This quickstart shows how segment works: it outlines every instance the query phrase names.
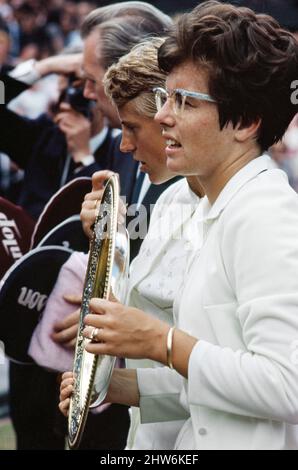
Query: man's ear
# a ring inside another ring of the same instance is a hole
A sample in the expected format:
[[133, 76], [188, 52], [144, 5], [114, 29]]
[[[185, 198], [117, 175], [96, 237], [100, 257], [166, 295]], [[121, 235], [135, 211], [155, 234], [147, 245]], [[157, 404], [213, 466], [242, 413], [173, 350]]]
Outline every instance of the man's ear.
[[255, 138], [257, 135], [258, 130], [261, 124], [261, 118], [258, 118], [257, 120], [246, 126], [242, 126], [241, 124], [238, 124], [237, 129], [235, 135], [236, 140], [240, 143], [244, 142], [251, 138]]

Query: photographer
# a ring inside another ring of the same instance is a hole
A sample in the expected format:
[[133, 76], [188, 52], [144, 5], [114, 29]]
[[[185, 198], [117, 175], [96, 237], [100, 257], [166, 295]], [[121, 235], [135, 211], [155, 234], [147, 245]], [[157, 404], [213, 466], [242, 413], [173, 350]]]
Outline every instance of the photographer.
[[55, 192], [68, 181], [79, 176], [91, 176], [95, 170], [106, 168], [109, 164], [106, 157], [109, 153], [112, 137], [112, 130], [104, 126], [103, 116], [98, 110], [96, 105], [83, 97], [82, 83], [77, 81], [74, 74], [69, 78], [61, 72], [66, 74], [75, 69], [79, 71], [82, 57], [80, 53], [67, 56], [54, 57], [37, 63], [30, 61], [19, 66], [12, 72], [10, 78], [6, 75], [1, 76], [9, 91], [8, 96], [9, 101], [42, 76], [57, 71], [60, 75], [59, 81], [60, 87], [60, 99], [53, 118], [45, 114], [33, 120], [19, 116], [4, 106], [0, 107], [1, 121], [5, 123], [1, 134], [0, 151], [4, 152], [26, 172], [21, 193], [17, 202], [25, 208], [34, 218], [38, 217], [46, 203]]

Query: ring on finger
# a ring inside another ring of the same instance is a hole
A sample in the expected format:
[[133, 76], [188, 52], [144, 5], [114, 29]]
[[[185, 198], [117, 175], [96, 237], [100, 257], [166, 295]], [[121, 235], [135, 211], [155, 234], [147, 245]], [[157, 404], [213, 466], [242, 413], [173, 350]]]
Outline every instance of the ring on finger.
[[92, 342], [96, 342], [98, 341], [97, 336], [97, 335], [99, 331], [99, 329], [97, 328], [93, 328], [91, 332], [90, 337], [89, 337]]

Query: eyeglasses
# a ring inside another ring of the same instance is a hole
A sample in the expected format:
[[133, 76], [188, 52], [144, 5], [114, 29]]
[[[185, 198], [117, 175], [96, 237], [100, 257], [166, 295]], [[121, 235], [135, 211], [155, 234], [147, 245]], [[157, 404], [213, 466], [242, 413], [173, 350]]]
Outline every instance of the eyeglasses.
[[174, 111], [176, 115], [180, 115], [184, 112], [185, 104], [187, 97], [192, 98], [200, 100], [205, 101], [216, 103], [216, 101], [210, 95], [202, 93], [197, 92], [193, 92], [182, 89], [177, 88], [179, 89], [167, 90], [161, 87], [157, 87], [152, 90], [155, 94], [156, 105], [158, 112], [162, 108], [168, 99], [173, 100], [174, 106]]

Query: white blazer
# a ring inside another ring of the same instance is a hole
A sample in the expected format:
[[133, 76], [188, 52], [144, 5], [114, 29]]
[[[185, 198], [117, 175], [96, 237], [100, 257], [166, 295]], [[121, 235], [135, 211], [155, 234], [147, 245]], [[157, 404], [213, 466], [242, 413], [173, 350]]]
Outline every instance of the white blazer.
[[[252, 161], [238, 172], [226, 185], [211, 208], [206, 198], [202, 206], [201, 228], [204, 236], [203, 248], [191, 263], [182, 293], [176, 298], [175, 319], [178, 327], [199, 339], [190, 356], [187, 380], [167, 368], [155, 370], [138, 370], [138, 380], [141, 398], [140, 403], [142, 421], [150, 422], [150, 409], [158, 410], [159, 420], [168, 419], [173, 409], [185, 408], [191, 415], [181, 430], [176, 443], [177, 449], [298, 449], [298, 213], [298, 197], [288, 184], [286, 175], [282, 171], [272, 168], [268, 157], [262, 156]], [[172, 407], [164, 408], [170, 395]]]
[[[182, 179], [168, 188], [159, 198], [155, 205], [152, 215], [148, 232], [142, 244], [140, 252], [133, 262], [130, 268], [130, 275], [129, 290], [126, 303], [134, 307], [139, 308], [170, 324], [173, 324], [173, 305], [176, 292], [181, 286], [183, 279], [189, 252], [194, 250], [192, 242], [192, 221], [201, 200], [190, 190], [186, 179]], [[131, 411], [131, 425], [127, 444], [128, 448], [149, 449], [169, 449], [173, 448], [177, 435], [189, 413], [182, 408], [168, 423], [147, 423], [139, 426], [139, 410], [134, 408]], [[160, 367], [161, 364], [147, 360], [135, 360], [127, 359], [126, 363], [128, 368], [147, 367]]]

